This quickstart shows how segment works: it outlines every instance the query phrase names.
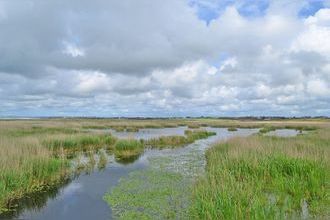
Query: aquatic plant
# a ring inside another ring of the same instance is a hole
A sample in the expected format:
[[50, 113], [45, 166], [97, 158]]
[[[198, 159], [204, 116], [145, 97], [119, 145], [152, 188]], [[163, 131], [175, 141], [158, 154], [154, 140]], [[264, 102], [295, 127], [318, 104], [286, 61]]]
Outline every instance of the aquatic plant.
[[200, 125], [198, 124], [190, 124], [189, 123], [188, 128], [193, 129], [200, 128]]
[[126, 132], [138, 132], [139, 130], [139, 128], [135, 127], [127, 127], [126, 130]]
[[99, 154], [98, 169], [100, 169], [100, 170], [105, 168], [108, 160], [107, 161], [107, 157], [106, 154], [102, 151], [100, 151]]
[[185, 132], [185, 136], [162, 136], [158, 138], [155, 138], [144, 141], [146, 146], [150, 146], [154, 148], [173, 148], [183, 146], [192, 143], [196, 140], [200, 139], [204, 139], [208, 137], [216, 134], [215, 132], [211, 132], [203, 130], [186, 130]]
[[104, 200], [112, 207], [113, 216], [117, 219], [187, 219], [188, 215], [189, 197], [189, 191], [190, 189], [181, 175], [176, 173], [158, 170], [147, 170], [145, 171], [137, 171], [130, 173], [129, 177], [120, 180], [120, 184], [104, 196]]
[[145, 145], [148, 146], [150, 146], [154, 148], [176, 148], [174, 147], [182, 146], [189, 143], [187, 138], [183, 136], [160, 136], [162, 137], [150, 139], [145, 141]]
[[97, 150], [104, 147], [111, 148], [117, 139], [115, 138], [109, 134], [105, 135], [91, 134], [78, 134], [76, 135], [64, 136], [55, 138], [51, 137], [43, 141], [43, 145], [49, 148], [53, 151], [55, 155], [58, 155], [63, 152], [66, 154], [69, 154], [73, 152], [96, 150]]
[[89, 170], [93, 170], [96, 164], [95, 156], [93, 152], [88, 152], [88, 164], [87, 166]]
[[111, 128], [113, 129], [117, 132], [124, 132], [126, 128], [124, 127], [126, 126], [116, 126]]
[[275, 131], [276, 129], [276, 127], [266, 126], [268, 127], [264, 127], [259, 130], [260, 135], [261, 134], [264, 134], [270, 132], [271, 131]]
[[237, 128], [233, 127], [230, 127], [226, 130], [231, 131], [237, 131]]
[[207, 151], [207, 163], [206, 176], [199, 179], [196, 184], [193, 191], [193, 201], [191, 209], [191, 218], [200, 219], [274, 219], [316, 217], [326, 216], [329, 202], [329, 166], [330, 150], [329, 146], [330, 134], [329, 130], [321, 130], [316, 133], [289, 138], [254, 136], [243, 138], [235, 138], [223, 143], [218, 144]]
[[196, 140], [203, 139], [205, 139], [209, 137], [210, 136], [216, 135], [216, 132], [203, 130], [187, 130], [186, 129], [185, 134], [190, 142], [192, 142]]
[[[20, 145], [16, 145], [16, 149], [11, 150], [13, 154], [18, 153], [17, 155], [8, 155], [8, 151], [6, 153], [9, 158], [2, 158], [0, 169], [0, 213], [5, 210], [15, 207], [15, 203], [11, 202], [22, 197], [26, 194], [46, 189], [58, 183], [67, 177], [68, 171], [68, 165], [67, 161], [60, 159], [52, 158], [51, 153], [41, 147], [40, 147], [39, 151], [37, 146], [32, 146], [25, 144]], [[26, 152], [26, 154], [20, 154], [21, 151]], [[1, 153], [4, 149], [0, 149]], [[25, 147], [28, 149], [23, 149]]]
[[134, 156], [138, 155], [142, 153], [144, 149], [142, 142], [138, 140], [132, 139], [119, 139], [115, 144], [114, 149], [114, 153], [117, 158], [125, 158]]
[[[328, 127], [330, 121], [327, 119], [290, 119], [280, 120], [276, 119], [268, 121], [256, 120], [204, 118], [168, 119], [92, 119], [82, 118], [80, 119], [45, 119], [23, 120], [0, 120], [0, 212], [9, 207], [16, 206], [15, 199], [23, 196], [30, 192], [47, 189], [52, 185], [59, 181], [65, 179], [70, 171], [68, 158], [73, 158], [77, 152], [86, 151], [95, 151], [104, 147], [114, 152], [114, 147], [116, 140], [113, 136], [107, 135], [101, 135], [85, 129], [87, 128], [104, 129], [117, 127], [121, 129], [125, 129], [129, 127], [146, 128], [151, 128], [174, 127], [181, 125], [190, 125], [195, 124], [219, 127], [227, 127], [256, 128], [270, 126], [278, 128], [296, 128], [300, 130], [310, 130]], [[316, 138], [308, 142], [309, 147], [324, 141]], [[304, 156], [308, 155], [308, 150], [304, 150]], [[318, 130], [309, 133], [316, 133], [324, 130]], [[295, 152], [302, 152], [298, 147]], [[302, 143], [302, 147], [308, 144]]]

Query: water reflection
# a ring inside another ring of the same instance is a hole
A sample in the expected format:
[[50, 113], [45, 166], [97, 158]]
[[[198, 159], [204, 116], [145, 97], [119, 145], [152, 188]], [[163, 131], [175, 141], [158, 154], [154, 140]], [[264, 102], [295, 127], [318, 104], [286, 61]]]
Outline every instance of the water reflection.
[[134, 131], [130, 132], [124, 131], [117, 131], [113, 129], [89, 129], [89, 131], [105, 133], [110, 133], [114, 136], [121, 139], [125, 139], [129, 138], [136, 139], [142, 139], [146, 140], [154, 138], [157, 138], [161, 136], [168, 136], [177, 135], [181, 136], [185, 135], [184, 132], [189, 127], [185, 126], [179, 126], [181, 127], [165, 128], [147, 128], [139, 129], [139, 131]]
[[125, 165], [131, 164], [138, 160], [141, 155], [142, 154], [137, 154], [139, 155], [136, 155], [128, 157], [121, 158], [117, 157], [115, 157], [115, 161], [120, 164]]
[[277, 129], [273, 131], [271, 131], [265, 134], [266, 136], [270, 136], [287, 137], [293, 137], [299, 134], [303, 134], [303, 131], [301, 131], [293, 129]]
[[50, 200], [54, 199], [60, 194], [62, 189], [66, 189], [68, 188], [64, 188], [69, 185], [69, 189], [71, 180], [67, 179], [57, 185], [54, 186], [47, 189], [47, 190], [29, 194], [22, 198], [21, 199], [12, 201], [13, 204], [15, 204], [15, 209], [12, 210], [7, 212], [3, 213], [0, 214], [0, 219], [9, 219], [18, 218], [18, 217], [25, 209], [36, 211], [41, 211], [47, 204], [48, 200]]
[[[164, 163], [164, 160], [150, 161], [150, 158], [162, 156], [166, 156], [171, 159], [166, 165], [169, 169], [176, 169], [180, 172], [190, 174], [195, 174], [199, 172], [203, 172], [205, 163], [203, 152], [214, 142], [227, 139], [234, 136], [247, 136], [258, 132], [259, 129], [240, 129], [230, 132], [225, 128], [215, 128], [205, 127], [204, 129], [211, 131], [215, 131], [216, 135], [208, 138], [182, 148], [158, 150], [146, 150], [143, 154], [125, 159], [115, 158], [112, 151], [104, 151], [107, 155], [107, 164], [100, 172], [98, 169], [99, 153], [94, 156], [95, 161], [94, 165], [80, 172], [69, 181], [63, 183], [45, 192], [34, 194], [19, 201], [16, 211], [0, 215], [0, 219], [18, 218], [23, 219], [111, 219], [112, 211], [102, 199], [105, 193], [117, 185], [120, 179], [127, 176], [131, 171], [143, 170], [150, 167], [150, 162], [160, 166]], [[152, 138], [164, 135], [183, 135], [187, 127], [180, 127], [178, 128], [150, 129], [142, 129], [138, 132], [127, 132], [126, 136], [134, 134], [134, 137], [145, 139]], [[78, 164], [89, 164], [90, 155], [83, 155]], [[120, 132], [121, 138], [126, 133]], [[190, 165], [195, 164], [195, 166]]]

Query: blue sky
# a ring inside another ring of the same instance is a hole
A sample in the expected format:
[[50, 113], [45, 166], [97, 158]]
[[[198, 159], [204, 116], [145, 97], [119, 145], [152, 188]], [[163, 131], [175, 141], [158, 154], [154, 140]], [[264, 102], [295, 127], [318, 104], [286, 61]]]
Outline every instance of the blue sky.
[[[243, 16], [252, 18], [257, 17], [264, 16], [270, 4], [270, 0], [256, 0], [252, 1], [248, 0], [239, 1], [233, 0], [191, 0], [190, 3], [192, 7], [196, 7], [198, 17], [208, 23], [213, 20], [218, 18], [228, 6], [236, 6], [239, 13]], [[325, 0], [305, 0], [307, 1], [300, 0], [296, 1], [284, 1], [283, 6], [293, 4], [297, 2], [305, 2], [301, 6], [301, 8], [297, 11], [297, 15], [303, 18], [314, 15], [317, 11], [321, 9], [326, 7]]]
[[163, 0], [120, 1], [96, 0], [95, 2], [74, 0], [70, 1], [58, 0], [43, 2], [37, 0], [15, 1], [0, 1], [0, 117], [15, 116], [100, 116], [104, 117], [125, 116], [242, 116], [274, 115], [279, 116], [330, 115], [330, 0], [325, 0]]

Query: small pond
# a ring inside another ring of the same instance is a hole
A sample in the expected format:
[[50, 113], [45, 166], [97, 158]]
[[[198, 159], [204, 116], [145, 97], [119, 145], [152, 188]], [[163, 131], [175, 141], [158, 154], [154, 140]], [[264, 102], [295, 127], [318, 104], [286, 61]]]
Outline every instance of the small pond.
[[286, 137], [290, 137], [297, 136], [295, 135], [306, 133], [303, 131], [301, 131], [293, 129], [277, 129], [273, 131], [271, 131], [269, 132], [264, 135], [271, 136]]

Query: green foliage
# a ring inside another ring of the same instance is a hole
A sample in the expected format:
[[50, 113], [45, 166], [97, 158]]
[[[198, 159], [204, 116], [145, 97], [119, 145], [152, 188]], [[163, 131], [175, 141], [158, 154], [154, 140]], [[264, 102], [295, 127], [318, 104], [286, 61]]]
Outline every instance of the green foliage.
[[182, 146], [189, 143], [187, 138], [183, 136], [160, 136], [162, 137], [152, 139], [145, 141], [145, 145], [150, 146], [157, 148], [166, 148], [170, 147], [174, 148], [175, 147]]
[[[67, 175], [66, 170], [67, 172], [68, 163], [65, 161], [57, 159], [41, 159], [37, 159], [25, 160], [22, 165], [24, 168], [24, 170], [5, 170], [1, 171], [0, 176], [0, 207], [12, 208], [10, 202], [13, 199], [22, 197], [25, 194], [34, 192], [39, 191], [52, 186], [59, 183]], [[0, 211], [1, 214], [1, 208]]]
[[217, 134], [214, 132], [212, 132], [204, 130], [187, 130], [186, 129], [185, 134], [190, 142], [194, 142], [196, 140], [209, 138], [207, 137], [215, 135]]
[[100, 151], [99, 154], [98, 169], [102, 170], [103, 169], [105, 168], [108, 160], [107, 161], [107, 157], [106, 154], [102, 151]]
[[215, 132], [211, 132], [203, 130], [186, 130], [185, 132], [185, 136], [163, 136], [145, 141], [145, 145], [150, 146], [156, 148], [173, 148], [183, 146], [192, 143], [196, 140], [208, 138], [208, 137], [216, 134]]
[[142, 141], [140, 141], [133, 139], [121, 139], [117, 141], [115, 145], [115, 150], [120, 151], [129, 150], [133, 150], [141, 148], [143, 148], [143, 146], [141, 142]]
[[128, 132], [138, 132], [139, 130], [139, 128], [137, 127], [127, 127], [126, 130]]
[[189, 123], [188, 128], [192, 129], [196, 129], [201, 127], [200, 126], [199, 124], [190, 124]]
[[143, 152], [144, 148], [143, 143], [140, 141], [133, 139], [119, 139], [115, 144], [114, 149], [114, 153], [117, 159], [125, 159], [130, 157], [134, 157], [141, 154]]
[[71, 128], [67, 128], [49, 127], [45, 127], [33, 126], [32, 128], [18, 129], [12, 130], [8, 132], [8, 134], [14, 137], [17, 137], [26, 136], [38, 134], [38, 135], [43, 134], [73, 134], [78, 133], [78, 130]]
[[109, 148], [110, 147], [116, 142], [116, 138], [110, 135], [97, 135], [87, 134], [83, 134], [81, 135], [67, 136], [63, 138], [55, 139], [48, 139], [43, 142], [44, 146], [48, 147], [54, 151], [56, 155], [60, 154], [62, 149], [67, 153], [82, 151], [96, 150], [106, 146]]
[[237, 128], [233, 127], [229, 127], [228, 130], [229, 131], [237, 131]]
[[120, 180], [120, 182], [118, 186], [104, 196], [104, 200], [111, 206], [113, 214], [117, 219], [167, 219], [184, 219], [188, 217], [187, 209], [189, 202], [189, 197], [187, 197], [189, 190], [182, 177], [180, 174], [158, 170], [147, 170], [145, 171], [137, 171], [130, 173], [129, 177]]
[[269, 127], [264, 127], [259, 130], [260, 135], [261, 134], [264, 134], [270, 132], [271, 131], [275, 131], [276, 129], [276, 127], [272, 127], [268, 126]]
[[206, 176], [199, 179], [195, 186], [193, 202], [191, 209], [191, 217], [197, 219], [271, 219], [298, 218], [310, 216], [318, 217], [327, 215], [327, 207], [329, 207], [329, 143], [329, 133], [324, 136], [320, 134], [314, 134], [290, 138], [274, 138], [258, 136], [231, 140], [227, 143], [218, 144], [207, 152], [207, 171]]

